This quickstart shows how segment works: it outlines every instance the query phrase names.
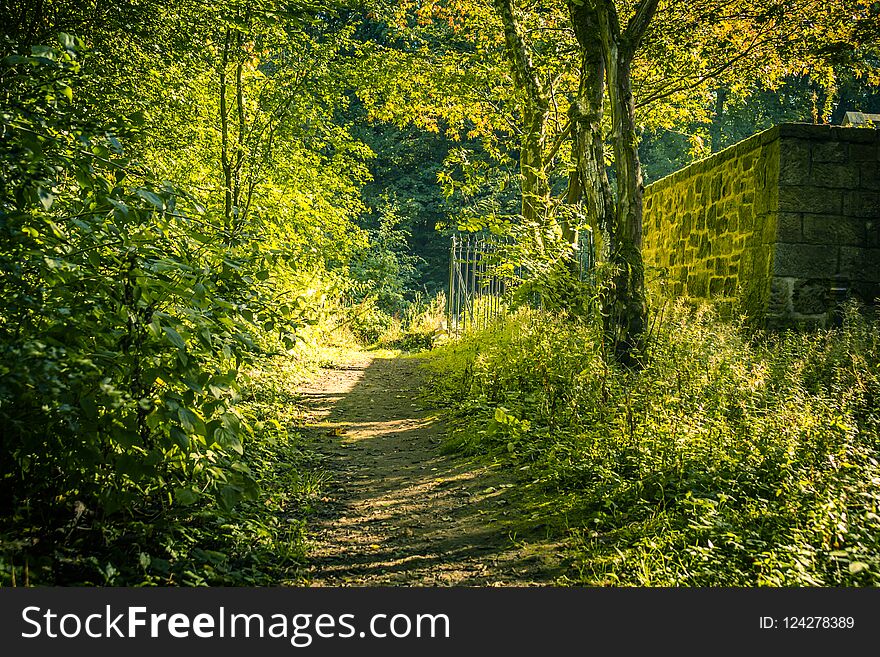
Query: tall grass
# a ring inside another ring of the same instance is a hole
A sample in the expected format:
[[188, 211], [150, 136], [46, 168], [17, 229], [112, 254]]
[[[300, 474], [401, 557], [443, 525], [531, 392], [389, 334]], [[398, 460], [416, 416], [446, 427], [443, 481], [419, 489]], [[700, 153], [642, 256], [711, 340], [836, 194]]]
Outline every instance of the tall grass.
[[880, 584], [880, 468], [878, 456], [880, 417], [880, 326], [848, 308], [843, 328], [806, 333], [764, 333], [719, 320], [711, 311], [678, 305], [656, 323], [643, 371], [629, 372], [614, 367], [604, 358], [599, 329], [588, 323], [577, 324], [539, 311], [524, 310], [491, 328], [435, 351], [433, 393], [455, 410], [450, 449], [495, 453], [523, 470], [556, 502], [549, 508], [568, 517], [568, 545], [577, 570], [576, 583], [640, 585], [824, 586]]

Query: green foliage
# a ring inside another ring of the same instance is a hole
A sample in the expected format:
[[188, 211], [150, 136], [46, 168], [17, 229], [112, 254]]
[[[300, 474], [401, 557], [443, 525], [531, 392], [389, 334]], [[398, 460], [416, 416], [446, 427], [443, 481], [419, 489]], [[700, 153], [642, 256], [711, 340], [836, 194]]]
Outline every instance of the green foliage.
[[[62, 34], [59, 47], [36, 46], [6, 55], [0, 63], [0, 475], [0, 492], [7, 531], [0, 544], [10, 582], [15, 564], [31, 563], [32, 583], [248, 583], [266, 575], [258, 563], [247, 577], [209, 551], [246, 554], [242, 545], [262, 536], [277, 554], [301, 554], [301, 521], [274, 517], [259, 486], [297, 488], [297, 456], [285, 441], [269, 441], [254, 425], [242, 392], [241, 369], [270, 353], [287, 351], [321, 315], [326, 293], [347, 283], [347, 255], [362, 236], [353, 226], [363, 148], [312, 112], [310, 132], [290, 132], [292, 117], [244, 100], [258, 84], [263, 97], [292, 106], [250, 62], [238, 95], [241, 114], [265, 140], [252, 142], [233, 183], [240, 186], [242, 207], [224, 205], [222, 189], [210, 186], [222, 167], [216, 140], [199, 138], [212, 131], [210, 67], [195, 68], [178, 88], [179, 98], [200, 91], [184, 121], [177, 125], [159, 104], [148, 122], [165, 121], [176, 130], [190, 130], [191, 149], [167, 148], [160, 133], [140, 134], [143, 115], [117, 113], [110, 104], [97, 106], [88, 89], [121, 74], [82, 67], [83, 41]], [[275, 169], [267, 184], [262, 169], [283, 156], [290, 166]], [[283, 194], [289, 176], [300, 176], [297, 193]], [[276, 460], [285, 465], [284, 475], [266, 469]], [[308, 140], [322, 136], [328, 140], [313, 146]], [[263, 567], [278, 560], [263, 554]]]
[[807, 334], [757, 334], [718, 319], [707, 310], [692, 311], [682, 306], [669, 309], [657, 322], [642, 372], [618, 370], [602, 357], [601, 332], [594, 324], [565, 321], [544, 312], [524, 310], [499, 327], [442, 348], [435, 359], [435, 394], [456, 410], [449, 448], [474, 453], [494, 453], [525, 472], [542, 494], [550, 496], [555, 513], [569, 518], [569, 546], [580, 573], [579, 584], [730, 586], [775, 585], [876, 585], [880, 580], [880, 528], [877, 449], [880, 444], [880, 378], [880, 326], [850, 309], [843, 328]]
[[426, 299], [417, 294], [415, 299], [404, 311], [401, 320], [390, 327], [378, 340], [379, 346], [410, 352], [416, 352], [430, 349], [437, 343], [446, 337], [446, 295], [441, 293], [432, 298]]
[[[70, 114], [71, 73], [76, 70], [74, 39], [62, 37], [63, 49], [33, 48], [31, 57], [8, 56], [2, 76], [14, 98], [6, 97], [3, 127], [2, 269], [3, 299], [0, 373], [4, 437], [4, 491], [6, 499], [35, 504], [59, 498], [80, 501], [109, 515], [142, 497], [161, 507], [169, 503], [171, 490], [180, 502], [191, 502], [204, 494], [214, 495], [225, 507], [255, 492], [247, 467], [232, 468], [241, 453], [241, 420], [229, 403], [235, 393], [236, 366], [253, 341], [239, 309], [250, 272], [240, 256], [208, 250], [211, 238], [202, 232], [206, 219], [169, 184], [156, 184], [124, 156], [118, 141], [111, 133], [99, 133]], [[16, 493], [27, 482], [27, 497]]]
[[0, 584], [191, 586], [218, 585], [273, 585], [302, 582], [301, 568], [305, 558], [305, 521], [325, 481], [315, 455], [295, 428], [300, 412], [295, 386], [313, 369], [306, 364], [296, 364], [288, 357], [265, 358], [243, 371], [239, 411], [247, 426], [246, 451], [238, 467], [247, 467], [260, 490], [259, 498], [239, 502], [234, 509], [223, 509], [205, 499], [167, 509], [160, 513], [134, 512], [124, 523], [96, 520], [93, 511], [77, 505], [62, 526], [46, 528], [30, 526], [32, 518], [18, 513], [0, 532]]
[[410, 253], [407, 239], [410, 233], [400, 227], [400, 218], [393, 203], [389, 202], [379, 220], [377, 228], [369, 230], [369, 244], [355, 256], [349, 268], [353, 281], [350, 294], [357, 303], [372, 298], [378, 311], [388, 314], [399, 314], [407, 305], [406, 295], [411, 288], [417, 276], [416, 264], [420, 259]]
[[368, 219], [368, 225], [381, 227], [382, 218], [391, 213], [398, 218], [398, 228], [409, 233], [406, 241], [410, 252], [419, 258], [410, 260], [417, 270], [417, 278], [408, 282], [408, 287], [434, 294], [446, 286], [448, 279], [448, 242], [439, 233], [446, 234], [455, 222], [454, 215], [458, 205], [446, 201], [437, 180], [444, 159], [452, 142], [444, 135], [390, 125], [356, 126], [354, 134], [366, 143], [376, 155], [370, 163], [371, 180], [363, 186], [364, 204], [373, 209]]

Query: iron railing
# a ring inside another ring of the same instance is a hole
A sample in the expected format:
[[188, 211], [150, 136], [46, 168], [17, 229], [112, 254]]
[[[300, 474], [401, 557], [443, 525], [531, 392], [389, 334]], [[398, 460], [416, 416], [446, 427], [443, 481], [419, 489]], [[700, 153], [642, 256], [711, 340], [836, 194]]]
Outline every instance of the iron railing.
[[454, 234], [451, 239], [449, 286], [447, 297], [447, 326], [450, 333], [462, 333], [466, 327], [479, 328], [486, 326], [490, 320], [502, 313], [510, 301], [510, 296], [518, 278], [514, 274], [502, 275], [499, 267], [501, 243], [493, 239], [479, 236]]
[[[523, 278], [523, 268], [505, 262], [501, 255], [506, 244], [497, 238], [468, 234], [454, 234], [451, 239], [449, 278], [446, 313], [448, 331], [453, 334], [461, 334], [467, 328], [483, 328], [494, 318], [506, 312], [510, 305], [513, 292]], [[587, 281], [592, 270], [593, 256], [592, 232], [585, 231], [580, 235], [581, 247], [578, 251], [578, 272], [580, 280]]]

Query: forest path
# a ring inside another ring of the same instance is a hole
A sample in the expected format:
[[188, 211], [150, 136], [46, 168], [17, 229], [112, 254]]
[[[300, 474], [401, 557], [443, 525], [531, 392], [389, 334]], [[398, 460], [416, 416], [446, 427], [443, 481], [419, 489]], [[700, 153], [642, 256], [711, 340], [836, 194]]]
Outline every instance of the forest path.
[[306, 422], [330, 479], [310, 525], [310, 584], [320, 586], [426, 585], [515, 586], [551, 584], [559, 574], [558, 545], [545, 541], [523, 542], [513, 535], [521, 525], [517, 520], [513, 482], [516, 474], [462, 457], [441, 454], [439, 448], [444, 436], [444, 421], [418, 397], [423, 375], [418, 357], [359, 352], [346, 363], [324, 371], [300, 391], [311, 413]]

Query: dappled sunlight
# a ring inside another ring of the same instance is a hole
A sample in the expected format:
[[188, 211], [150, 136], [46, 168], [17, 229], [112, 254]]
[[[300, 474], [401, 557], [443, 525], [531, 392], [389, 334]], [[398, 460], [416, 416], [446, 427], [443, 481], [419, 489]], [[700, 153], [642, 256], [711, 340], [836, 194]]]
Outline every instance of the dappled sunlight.
[[523, 585], [553, 581], [557, 565], [557, 548], [548, 542], [543, 548], [516, 544], [513, 537], [526, 531], [522, 521], [508, 512], [513, 485], [508, 481], [511, 475], [472, 461], [441, 455], [439, 448], [445, 436], [445, 423], [417, 394], [421, 380], [418, 360], [409, 358], [364, 358], [346, 368], [330, 370], [304, 390], [304, 394], [322, 403], [309, 425], [327, 468], [332, 474], [311, 542], [313, 585], [371, 585], [397, 583], [428, 585]]

